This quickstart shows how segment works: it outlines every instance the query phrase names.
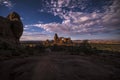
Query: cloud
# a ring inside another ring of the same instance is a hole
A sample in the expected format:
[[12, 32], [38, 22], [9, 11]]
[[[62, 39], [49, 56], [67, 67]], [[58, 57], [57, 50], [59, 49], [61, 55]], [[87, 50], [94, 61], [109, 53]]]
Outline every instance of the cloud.
[[54, 23], [48, 23], [46, 24], [40, 23], [29, 25], [27, 26], [33, 26], [41, 28], [48, 32], [59, 33], [65, 34], [67, 35], [86, 34], [100, 33], [100, 32], [102, 33], [103, 32], [105, 28], [103, 26], [101, 27], [100, 23], [100, 19], [102, 15], [98, 13], [93, 13], [89, 14], [91, 13], [88, 14], [76, 12], [71, 12], [66, 16], [62, 15], [64, 16], [64, 19], [62, 23], [58, 23], [52, 22]]
[[51, 39], [51, 36], [46, 34], [42, 32], [32, 32], [32, 33], [28, 31], [24, 31], [22, 36], [20, 40], [22, 41], [27, 40], [47, 40], [48, 38]]
[[57, 33], [66, 35], [70, 36], [79, 35], [91, 35], [108, 34], [113, 34], [118, 35], [120, 32], [117, 30], [120, 30], [120, 15], [119, 17], [120, 12], [120, 8], [119, 4], [120, 4], [119, 0], [113, 0], [112, 3], [113, 4], [102, 6], [102, 10], [104, 11], [96, 10], [96, 9], [91, 12], [78, 11], [74, 11], [74, 8], [79, 8], [81, 10], [85, 9], [87, 5], [85, 2], [89, 0], [80, 0], [76, 3], [77, 2], [71, 2], [74, 0], [59, 0], [57, 1], [51, 0], [51, 2], [47, 2], [46, 6], [43, 10], [42, 8], [42, 12], [48, 10], [48, 12], [53, 14], [55, 17], [56, 15], [58, 16], [62, 19], [63, 19], [62, 23], [58, 23], [54, 22], [50, 23], [38, 23], [27, 25], [28, 26], [33, 26], [38, 27], [43, 29], [47, 32], [52, 33]]
[[22, 41], [25, 40], [45, 40], [49, 38], [49, 39], [53, 39], [52, 38], [51, 34], [50, 36], [48, 32], [44, 31], [36, 31], [32, 25], [25, 25], [24, 27], [24, 31], [22, 36], [20, 40]]
[[24, 18], [22, 17], [19, 18], [22, 20], [24, 20]]
[[119, 7], [120, 3], [119, 0], [114, 0], [113, 4], [108, 8], [105, 14], [102, 18], [103, 22], [103, 25], [109, 27], [107, 28], [120, 29], [120, 21], [119, 23], [120, 19], [120, 15], [119, 17], [120, 11], [120, 5]]
[[9, 0], [0, 0], [0, 5], [7, 6], [5, 7], [11, 8], [15, 5]]
[[[33, 24], [33, 26], [35, 26], [45, 29], [46, 31], [53, 32], [57, 32], [65, 34], [88, 34], [95, 33], [93, 34], [101, 33], [105, 33], [117, 30], [118, 29], [120, 29], [120, 15], [119, 17], [120, 12], [120, 8], [119, 4], [120, 4], [119, 0], [114, 0], [111, 5], [108, 5], [102, 6], [105, 11], [104, 12], [100, 12], [97, 10], [94, 11], [90, 13], [83, 12], [77, 11], [79, 12], [75, 11], [77, 12], [72, 11], [72, 9], [68, 11], [63, 8], [64, 7], [72, 8], [76, 7], [80, 8], [80, 9], [84, 7], [85, 9], [86, 5], [81, 3], [84, 1], [78, 1], [79, 4], [81, 4], [81, 6], [78, 6], [78, 4], [71, 4], [71, 0], [58, 0], [58, 2], [52, 2], [50, 3], [57, 5], [53, 7], [55, 8], [51, 8], [51, 12], [56, 16], [57, 15], [63, 19], [63, 22], [61, 23], [56, 23], [40, 24]], [[73, 6], [70, 6], [71, 5]]]

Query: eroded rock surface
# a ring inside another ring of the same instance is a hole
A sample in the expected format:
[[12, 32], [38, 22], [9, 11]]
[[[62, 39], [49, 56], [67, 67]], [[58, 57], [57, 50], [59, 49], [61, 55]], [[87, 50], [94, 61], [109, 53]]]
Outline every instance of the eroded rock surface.
[[19, 44], [19, 40], [23, 32], [23, 25], [21, 20], [20, 19], [19, 13], [18, 15], [16, 12], [13, 12], [9, 14], [6, 18], [1, 16], [0, 17], [0, 44], [4, 42], [5, 43], [15, 44]]

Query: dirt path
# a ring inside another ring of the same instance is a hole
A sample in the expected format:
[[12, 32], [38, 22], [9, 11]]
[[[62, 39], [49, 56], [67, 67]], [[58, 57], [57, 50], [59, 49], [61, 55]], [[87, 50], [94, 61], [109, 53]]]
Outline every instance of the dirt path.
[[50, 55], [46, 56], [36, 57], [31, 57], [23, 59], [10, 60], [8, 61], [0, 62], [0, 80], [118, 80], [116, 79], [120, 78], [116, 72], [120, 71], [118, 68], [115, 68], [111, 65], [106, 64], [102, 63], [98, 63], [92, 62], [90, 58], [89, 57], [81, 56], [77, 56], [69, 55], [61, 56]]

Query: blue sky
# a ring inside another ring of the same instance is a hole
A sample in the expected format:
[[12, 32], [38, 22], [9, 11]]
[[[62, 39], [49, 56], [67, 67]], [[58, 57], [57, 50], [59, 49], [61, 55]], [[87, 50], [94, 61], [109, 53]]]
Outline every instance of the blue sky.
[[18, 13], [21, 17], [21, 19], [24, 25], [24, 30], [21, 40], [40, 40], [53, 39], [54, 34], [56, 33], [60, 36], [66, 37], [70, 37], [75, 40], [82, 39], [119, 39], [120, 31], [120, 15], [119, 17], [120, 11], [120, 5], [119, 7], [120, 1], [118, 0], [0, 0], [0, 16], [2, 16], [6, 17], [10, 12], [14, 11]]

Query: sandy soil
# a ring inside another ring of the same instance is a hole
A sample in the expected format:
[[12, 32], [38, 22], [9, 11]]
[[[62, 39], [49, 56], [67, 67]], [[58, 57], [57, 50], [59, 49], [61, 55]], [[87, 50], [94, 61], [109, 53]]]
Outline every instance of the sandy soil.
[[19, 59], [15, 59], [9, 60], [2, 62], [0, 62], [0, 80], [120, 80], [119, 73], [120, 75], [120, 69], [119, 67], [115, 67], [115, 65], [112, 65], [106, 62], [100, 60], [100, 58], [97, 59], [97, 58], [87, 56], [69, 55], [45, 55], [47, 56], [31, 57]]

